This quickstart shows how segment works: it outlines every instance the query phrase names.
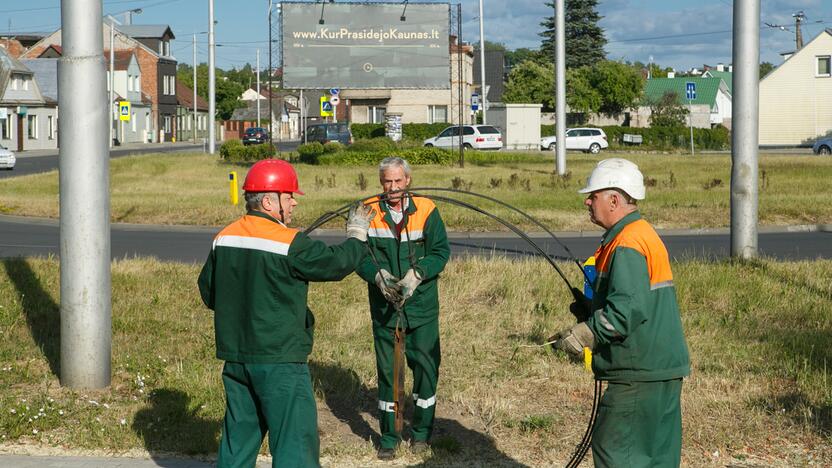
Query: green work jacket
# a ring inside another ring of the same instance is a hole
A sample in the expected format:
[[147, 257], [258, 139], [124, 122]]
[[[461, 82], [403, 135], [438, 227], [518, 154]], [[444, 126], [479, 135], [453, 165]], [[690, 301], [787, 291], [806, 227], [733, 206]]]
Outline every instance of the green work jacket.
[[436, 319], [439, 313], [438, 280], [449, 258], [450, 252], [445, 226], [435, 205], [430, 199], [421, 197], [408, 197], [408, 207], [404, 210], [401, 230], [397, 229], [385, 202], [369, 201], [375, 212], [368, 234], [368, 245], [371, 251], [355, 272], [368, 283], [368, 292], [372, 319], [376, 325], [396, 327], [397, 316], [394, 306], [387, 302], [375, 283], [375, 277], [380, 268], [385, 269], [398, 278], [402, 278], [411, 267], [419, 273], [422, 281], [411, 298], [406, 301], [404, 308], [405, 327], [415, 328]]
[[202, 300], [214, 313], [217, 358], [228, 361], [259, 364], [266, 363], [305, 362], [313, 347], [314, 316], [307, 306], [308, 281], [338, 281], [349, 275], [367, 254], [364, 242], [351, 238], [339, 245], [328, 247], [323, 242], [311, 240], [303, 233], [287, 227], [265, 213], [250, 211], [240, 219], [226, 227], [215, 237], [212, 250], [199, 275], [198, 284]]
[[595, 255], [597, 277], [594, 284], [595, 292], [592, 302], [593, 315], [586, 321], [596, 338], [592, 367], [597, 378], [610, 381], [655, 381], [675, 379], [689, 375], [690, 369], [688, 350], [683, 331], [667, 250], [656, 232], [636, 211], [626, 216], [607, 231]]

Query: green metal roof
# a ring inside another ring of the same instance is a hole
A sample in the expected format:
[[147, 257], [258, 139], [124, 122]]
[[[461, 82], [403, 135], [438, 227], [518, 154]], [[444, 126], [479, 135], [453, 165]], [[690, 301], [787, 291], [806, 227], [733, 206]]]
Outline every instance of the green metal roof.
[[652, 102], [658, 101], [662, 96], [668, 92], [672, 92], [676, 93], [679, 104], [688, 104], [686, 97], [686, 82], [694, 82], [696, 85], [696, 99], [692, 100], [692, 104], [700, 104], [712, 107], [716, 104], [716, 96], [721, 84], [725, 81], [721, 78], [681, 77], [674, 78], [655, 78], [647, 80], [644, 94], [646, 99]]
[[712, 77], [721, 78], [726, 84], [728, 88], [729, 92], [733, 93], [733, 77], [732, 79], [733, 74], [732, 72], [724, 71], [721, 72], [716, 70], [709, 70], [705, 73]]

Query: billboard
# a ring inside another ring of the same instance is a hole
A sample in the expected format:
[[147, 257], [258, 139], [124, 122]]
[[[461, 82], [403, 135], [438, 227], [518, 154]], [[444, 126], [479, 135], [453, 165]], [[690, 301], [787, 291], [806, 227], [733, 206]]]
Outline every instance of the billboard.
[[282, 2], [283, 86], [290, 89], [326, 89], [334, 87], [355, 89], [380, 88], [413, 88], [448, 89], [450, 76], [449, 37], [450, 7], [449, 3], [407, 3], [405, 8], [404, 3], [336, 3]]

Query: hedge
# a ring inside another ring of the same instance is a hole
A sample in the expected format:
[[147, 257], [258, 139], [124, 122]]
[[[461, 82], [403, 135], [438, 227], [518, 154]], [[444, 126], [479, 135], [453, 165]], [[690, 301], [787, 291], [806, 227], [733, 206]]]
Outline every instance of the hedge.
[[257, 161], [274, 157], [276, 153], [275, 147], [269, 143], [248, 146], [244, 146], [240, 140], [236, 139], [232, 139], [224, 142], [220, 147], [220, 157], [229, 162], [248, 162]]
[[449, 165], [457, 162], [457, 157], [454, 153], [438, 148], [413, 148], [393, 151], [362, 151], [348, 150], [332, 153], [301, 157], [302, 162], [313, 164], [326, 165], [358, 166], [375, 165], [388, 156], [398, 156], [404, 158], [412, 165], [424, 165], [428, 164]]
[[[688, 127], [662, 127], [642, 128], [615, 126], [602, 126], [601, 128], [606, 134], [611, 147], [654, 148], [658, 149], [667, 148], [685, 148], [690, 146], [690, 131]], [[726, 127], [718, 126], [712, 129], [694, 128], [694, 142], [696, 149], [721, 150], [730, 148], [730, 134]], [[623, 134], [641, 135], [644, 142], [640, 145], [630, 145], [623, 143]], [[555, 125], [541, 125], [541, 136], [550, 136], [555, 134]]]
[[[446, 123], [435, 123], [431, 124], [421, 123], [406, 123], [402, 125], [403, 137], [406, 139], [411, 139], [421, 141], [425, 139], [437, 136], [443, 130], [452, 124]], [[350, 129], [355, 139], [367, 139], [385, 137], [384, 124], [351, 124]]]

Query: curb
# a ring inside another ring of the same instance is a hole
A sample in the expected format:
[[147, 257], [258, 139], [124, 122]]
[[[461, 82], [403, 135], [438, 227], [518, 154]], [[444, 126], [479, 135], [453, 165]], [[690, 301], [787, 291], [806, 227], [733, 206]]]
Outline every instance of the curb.
[[[111, 229], [122, 231], [168, 231], [175, 232], [216, 233], [224, 226], [157, 225], [153, 224], [120, 223], [111, 223]], [[758, 226], [758, 234], [777, 234], [823, 232], [832, 232], [832, 224], [812, 224], [804, 225]], [[696, 236], [725, 235], [730, 234], [730, 228], [694, 228], [690, 229], [655, 229], [660, 236]], [[517, 237], [513, 232], [501, 231], [484, 232], [458, 231], [448, 230], [449, 239], [494, 239], [513, 238]], [[54, 218], [36, 217], [30, 217], [15, 215], [0, 214], [0, 222], [35, 225], [58, 226], [60, 221]], [[591, 231], [552, 231], [559, 238], [598, 238], [603, 232], [599, 229]], [[343, 230], [337, 229], [319, 229], [311, 233], [310, 237], [336, 237], [343, 236]], [[535, 231], [525, 233], [532, 238], [549, 238], [549, 233]], [[297, 228], [303, 231], [303, 226]]]

